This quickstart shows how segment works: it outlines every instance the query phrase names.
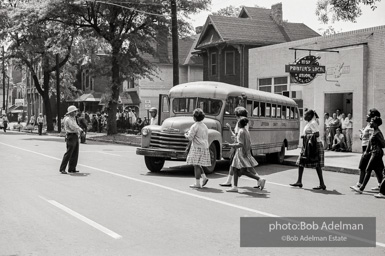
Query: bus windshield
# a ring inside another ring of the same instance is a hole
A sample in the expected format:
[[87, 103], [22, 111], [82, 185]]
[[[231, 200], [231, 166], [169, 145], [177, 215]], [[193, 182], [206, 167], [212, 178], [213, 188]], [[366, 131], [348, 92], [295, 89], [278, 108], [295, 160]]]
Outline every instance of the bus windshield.
[[175, 98], [172, 103], [174, 113], [177, 114], [183, 113], [184, 114], [192, 114], [194, 109], [197, 108], [201, 108], [206, 115], [212, 115], [216, 116], [219, 115], [222, 107], [222, 101], [220, 100], [204, 98]]

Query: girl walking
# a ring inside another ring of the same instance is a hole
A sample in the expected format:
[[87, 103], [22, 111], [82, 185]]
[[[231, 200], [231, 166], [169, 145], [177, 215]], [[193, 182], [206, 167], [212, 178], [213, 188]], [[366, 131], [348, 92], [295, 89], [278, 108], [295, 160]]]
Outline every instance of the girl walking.
[[[209, 149], [208, 140], [208, 129], [206, 125], [201, 121], [204, 119], [205, 115], [202, 109], [198, 108], [193, 111], [193, 116], [195, 123], [191, 126], [189, 130], [185, 135], [191, 142], [191, 146], [186, 160], [187, 164], [194, 166], [194, 170], [196, 182], [192, 185], [189, 186], [192, 188], [200, 188], [206, 185], [209, 179], [206, 176], [203, 170], [202, 166], [210, 166], [211, 164]], [[200, 179], [203, 178], [201, 186]]]
[[250, 135], [248, 131], [245, 127], [246, 127], [248, 123], [248, 119], [245, 117], [241, 117], [238, 122], [238, 127], [239, 129], [237, 135], [236, 142], [232, 144], [229, 144], [230, 147], [234, 147], [236, 149], [234, 157], [231, 166], [234, 171], [234, 186], [226, 192], [238, 192], [238, 178], [243, 174], [258, 181], [259, 181], [259, 185], [261, 190], [264, 188], [266, 180], [259, 177], [257, 173], [254, 168], [258, 165], [258, 163], [251, 154], [250, 150], [251, 148], [251, 142]]
[[[239, 120], [243, 117], [247, 117], [248, 113], [246, 109], [243, 107], [236, 107], [234, 113], [235, 114], [237, 121], [236, 125], [233, 132], [230, 125], [231, 124], [226, 123], [226, 125], [231, 133], [234, 140], [234, 142], [236, 142], [236, 138], [240, 128], [239, 128], [238, 124]], [[233, 167], [231, 166], [230, 165], [229, 171], [226, 182], [224, 183], [219, 184], [220, 186], [231, 187], [234, 173]], [[233, 148], [231, 153], [230, 154], [230, 162], [232, 162], [235, 153], [235, 149]], [[245, 128], [248, 132], [249, 129], [249, 125], [246, 125]], [[259, 186], [259, 182], [257, 180], [257, 184], [256, 187], [258, 187]]]
[[[365, 176], [362, 184], [359, 188], [355, 186], [351, 188], [361, 194], [364, 190], [370, 178], [373, 169], [375, 171], [378, 182], [380, 185], [382, 181], [382, 170], [385, 168], [382, 158], [384, 154], [382, 148], [385, 147], [385, 142], [384, 137], [382, 133], [379, 129], [379, 126], [382, 125], [382, 120], [379, 116], [374, 116], [371, 120], [370, 124], [373, 129], [373, 133], [370, 138], [368, 146], [362, 158], [366, 158], [369, 160], [366, 164], [365, 172]], [[360, 169], [363, 169], [363, 165], [365, 161], [360, 161]]]
[[[312, 188], [315, 190], [326, 189], [324, 182], [321, 168], [324, 166], [324, 149], [319, 137], [319, 126], [316, 119], [316, 115], [315, 111], [310, 109], [304, 113], [304, 119], [308, 122], [304, 128], [303, 136], [302, 136], [304, 144], [302, 151], [297, 161], [297, 165], [299, 166], [298, 173], [298, 178], [296, 183], [290, 184], [291, 186], [303, 188], [302, 179], [303, 172], [305, 167], [310, 168], [316, 168], [316, 169], [320, 184], [319, 186]], [[333, 116], [337, 116], [334, 113]]]

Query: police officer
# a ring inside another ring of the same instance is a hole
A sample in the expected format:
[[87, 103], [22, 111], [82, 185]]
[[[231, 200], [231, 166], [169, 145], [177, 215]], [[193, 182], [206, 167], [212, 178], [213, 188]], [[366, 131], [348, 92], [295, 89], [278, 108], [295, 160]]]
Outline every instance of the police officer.
[[78, 109], [73, 105], [68, 107], [66, 115], [64, 119], [64, 127], [66, 134], [66, 142], [67, 150], [63, 157], [62, 163], [61, 163], [59, 171], [63, 174], [67, 174], [66, 169], [68, 163], [68, 172], [73, 173], [80, 172], [76, 168], [78, 160], [79, 148], [79, 141], [78, 137], [81, 132], [83, 132], [82, 128], [79, 127], [76, 121], [76, 116]]

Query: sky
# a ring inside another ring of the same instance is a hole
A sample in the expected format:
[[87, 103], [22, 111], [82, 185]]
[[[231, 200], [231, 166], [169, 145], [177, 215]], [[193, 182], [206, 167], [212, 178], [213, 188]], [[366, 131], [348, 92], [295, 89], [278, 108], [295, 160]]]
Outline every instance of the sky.
[[[208, 15], [222, 8], [232, 5], [238, 7], [241, 5], [252, 7], [257, 6], [270, 9], [272, 5], [281, 2], [283, 10], [283, 20], [296, 23], [303, 23], [320, 34], [329, 26], [321, 23], [315, 14], [317, 0], [212, 0], [211, 11], [206, 12], [202, 12], [196, 15], [190, 17], [194, 27], [203, 26], [206, 20]], [[329, 25], [332, 25], [336, 32], [343, 32], [378, 26], [385, 25], [385, 0], [382, 0], [377, 6], [379, 7], [373, 12], [368, 6], [361, 6], [363, 13], [358, 19], [356, 23], [348, 22], [338, 22]]]

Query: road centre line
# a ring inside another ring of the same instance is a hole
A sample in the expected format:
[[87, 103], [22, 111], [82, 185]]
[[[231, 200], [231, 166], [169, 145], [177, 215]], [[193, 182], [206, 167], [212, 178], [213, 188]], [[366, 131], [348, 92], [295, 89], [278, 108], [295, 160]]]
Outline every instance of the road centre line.
[[[146, 184], [161, 188], [181, 194], [187, 195], [193, 197], [208, 201], [214, 202], [220, 204], [231, 207], [250, 212], [258, 214], [269, 217], [283, 218], [284, 217], [264, 212], [234, 204], [219, 200], [187, 192], [169, 187], [155, 183], [135, 178], [120, 174], [94, 167], [82, 164], [78, 164], [79, 165], [91, 169], [123, 178], [130, 180], [135, 181]], [[33, 153], [39, 155], [56, 160], [61, 161], [61, 159], [40, 153], [33, 151], [21, 148], [0, 142], [0, 144], [20, 150]], [[385, 247], [385, 243], [376, 242], [376, 246]]]
[[53, 205], [67, 213], [76, 218], [84, 222], [98, 230], [110, 236], [115, 239], [119, 239], [123, 237], [122, 236], [99, 224], [78, 213], [63, 205], [53, 200], [49, 200], [41, 196], [38, 196], [42, 199]]
[[[289, 185], [283, 184], [267, 181], [266, 182], [266, 183], [280, 186], [287, 187], [292, 187]], [[227, 174], [226, 174], [215, 172], [215, 174], [225, 176], [229, 175]], [[251, 180], [249, 179], [245, 179], [247, 178], [240, 177], [240, 179], [247, 180]]]

